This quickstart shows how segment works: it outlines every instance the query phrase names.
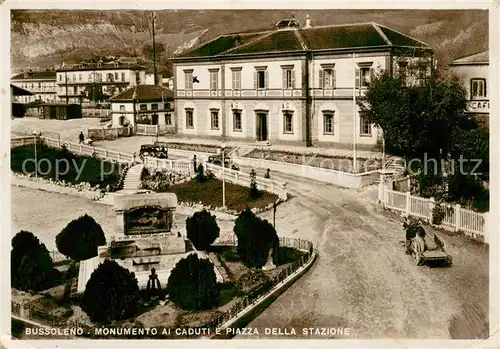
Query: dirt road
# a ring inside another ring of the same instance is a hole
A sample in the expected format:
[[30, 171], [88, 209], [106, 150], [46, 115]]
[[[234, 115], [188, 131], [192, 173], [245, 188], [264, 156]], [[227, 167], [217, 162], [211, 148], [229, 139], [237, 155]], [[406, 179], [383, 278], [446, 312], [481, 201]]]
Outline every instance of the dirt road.
[[[319, 252], [319, 257], [312, 269], [247, 326], [259, 329], [259, 338], [298, 338], [264, 335], [264, 327], [295, 328], [298, 337], [303, 337], [301, 328], [316, 327], [350, 327], [350, 338], [366, 339], [387, 338], [449, 338], [447, 322], [452, 315], [459, 312], [463, 303], [475, 303], [484, 309], [488, 309], [488, 247], [483, 245], [465, 242], [468, 238], [444, 235], [449, 251], [454, 258], [454, 266], [450, 268], [431, 268], [415, 265], [399, 243], [404, 237], [401, 218], [383, 211], [374, 204], [375, 188], [359, 191], [341, 189], [322, 183], [317, 183], [295, 177], [274, 173], [273, 178], [287, 181], [294, 198], [278, 207], [276, 221], [276, 227], [280, 235], [304, 238], [313, 241]], [[265, 213], [263, 217], [272, 220], [272, 213]], [[241, 335], [236, 338], [244, 339], [256, 337]], [[317, 336], [314, 338], [333, 338], [336, 336]]]

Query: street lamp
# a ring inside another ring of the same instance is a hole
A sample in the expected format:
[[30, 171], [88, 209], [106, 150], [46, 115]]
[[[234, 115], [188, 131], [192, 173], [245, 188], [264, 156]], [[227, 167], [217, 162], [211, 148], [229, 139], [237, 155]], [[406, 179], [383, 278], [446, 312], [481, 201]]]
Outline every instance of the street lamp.
[[39, 132], [35, 131], [33, 131], [34, 141], [34, 147], [35, 165], [35, 178], [38, 178], [38, 169], [37, 152], [37, 137], [39, 136]]
[[273, 227], [275, 228], [276, 211], [277, 206], [280, 202], [281, 204], [281, 199], [277, 199], [273, 204]]
[[223, 143], [221, 144], [222, 160], [222, 185], [223, 197], [223, 201], [222, 205], [224, 209], [226, 205], [225, 204], [225, 144]]

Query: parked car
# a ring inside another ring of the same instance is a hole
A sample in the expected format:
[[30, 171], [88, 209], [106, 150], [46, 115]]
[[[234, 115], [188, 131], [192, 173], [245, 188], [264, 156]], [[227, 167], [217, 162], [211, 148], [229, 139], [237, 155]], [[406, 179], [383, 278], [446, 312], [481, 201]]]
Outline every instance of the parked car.
[[[222, 156], [220, 155], [212, 155], [208, 157], [208, 162], [218, 166], [221, 166], [222, 162]], [[233, 163], [229, 157], [225, 157], [224, 160], [224, 167], [239, 171], [239, 167], [234, 163]]]
[[163, 145], [151, 144], [143, 144], [145, 145], [141, 145], [139, 156], [142, 158], [147, 156], [154, 157], [161, 159], [168, 159], [168, 148]]

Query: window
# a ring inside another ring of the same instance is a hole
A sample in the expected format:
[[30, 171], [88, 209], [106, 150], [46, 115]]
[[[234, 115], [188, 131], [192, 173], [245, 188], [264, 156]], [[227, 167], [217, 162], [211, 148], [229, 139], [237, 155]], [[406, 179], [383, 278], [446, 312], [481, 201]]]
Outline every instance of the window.
[[125, 82], [125, 74], [123, 71], [121, 74], [121, 81], [124, 82]]
[[73, 88], [73, 94], [76, 95], [78, 94], [78, 89], [75, 85]]
[[102, 74], [100, 73], [96, 73], [96, 81], [98, 82], [102, 82]]
[[471, 79], [471, 99], [484, 99], [486, 96], [486, 79], [474, 78], [475, 79]]
[[214, 129], [219, 129], [219, 112], [220, 111], [212, 109], [214, 110], [211, 110], [211, 128]]
[[321, 89], [325, 89], [334, 88], [335, 86], [335, 75], [334, 64], [322, 64], [322, 70], [320, 70], [319, 82], [319, 86]]
[[217, 91], [218, 89], [218, 69], [216, 70], [209, 70], [210, 74], [210, 90], [213, 91]]
[[62, 81], [62, 74], [60, 74], [59, 77], [59, 81]]
[[141, 83], [140, 74], [139, 72], [136, 72], [136, 84], [140, 84]]
[[355, 72], [356, 74], [356, 79], [355, 83], [356, 87], [360, 88], [364, 88], [369, 86], [373, 72], [371, 68], [372, 64], [372, 62], [366, 62], [364, 63], [358, 63], [358, 67]]
[[170, 126], [172, 125], [172, 120], [171, 113], [165, 113], [165, 125]]
[[171, 110], [171, 108], [170, 103], [164, 103], [164, 110]]
[[257, 74], [258, 88], [260, 89], [264, 89], [265, 87], [265, 71], [261, 71], [257, 72], [258, 76]]
[[282, 86], [283, 84], [283, 89], [293, 89], [295, 86], [295, 76], [293, 68], [293, 65], [289, 65], [285, 66], [282, 65], [282, 71], [283, 81]]
[[293, 133], [293, 112], [291, 111], [285, 111], [283, 112], [284, 128], [284, 133]]
[[114, 78], [115, 80], [119, 80], [119, 73], [117, 72], [114, 73]]
[[184, 71], [185, 75], [185, 89], [188, 90], [192, 90], [193, 88], [193, 70], [186, 70]]
[[156, 104], [152, 104], [151, 106], [151, 110], [158, 110], [158, 104], [154, 103]]
[[193, 109], [187, 109], [185, 110], [186, 116], [186, 128], [194, 128], [194, 122], [193, 113]]
[[332, 111], [325, 111], [324, 113], [323, 111], [324, 125], [324, 134], [334, 134], [334, 112]]
[[232, 89], [235, 90], [240, 90], [241, 88], [241, 68], [238, 69], [232, 68]]
[[145, 104], [141, 104], [140, 107], [140, 111], [146, 111], [147, 109], [147, 105]]
[[372, 132], [371, 131], [371, 125], [370, 121], [367, 117], [360, 113], [360, 135], [369, 136], [371, 136]]
[[267, 67], [265, 66], [261, 66], [259, 67], [255, 67], [256, 71], [254, 74], [254, 89], [264, 89], [268, 88], [268, 84], [269, 80], [268, 76], [268, 72], [266, 71]]
[[81, 72], [79, 75], [79, 81], [82, 81], [83, 79], [83, 75]]
[[107, 76], [107, 81], [109, 82], [113, 82], [114, 80], [114, 78], [113, 73], [108, 73]]
[[242, 129], [242, 117], [241, 110], [234, 110], [233, 113], [233, 130], [236, 131], [241, 131]]
[[72, 75], [73, 81], [74, 82], [78, 81], [77, 80], [77, 74], [74, 74]]

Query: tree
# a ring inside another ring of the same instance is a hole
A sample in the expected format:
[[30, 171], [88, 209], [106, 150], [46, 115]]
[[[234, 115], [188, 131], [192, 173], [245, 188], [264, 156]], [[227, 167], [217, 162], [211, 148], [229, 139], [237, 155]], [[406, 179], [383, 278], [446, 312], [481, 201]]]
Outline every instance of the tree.
[[251, 200], [253, 200], [258, 199], [260, 195], [259, 191], [257, 187], [256, 178], [256, 173], [254, 169], [252, 169], [250, 173], [250, 183], [249, 196]]
[[197, 171], [196, 178], [199, 183], [201, 183], [205, 182], [206, 178], [205, 174], [204, 173], [204, 168], [203, 164], [199, 164], [197, 168]]
[[113, 320], [120, 320], [132, 317], [136, 314], [139, 297], [139, 287], [135, 274], [127, 269], [120, 266], [114, 261], [107, 259], [95, 269], [87, 283], [81, 299], [81, 307], [93, 322], [106, 323]]
[[14, 288], [25, 291], [38, 291], [46, 289], [52, 286], [54, 282], [59, 276], [57, 270], [53, 268], [53, 264], [46, 246], [36, 237], [30, 232], [22, 230], [12, 238], [11, 263], [11, 283]]
[[106, 245], [106, 241], [104, 233], [100, 225], [89, 215], [86, 214], [70, 222], [56, 237], [56, 244], [58, 251], [74, 260], [79, 261], [88, 259], [97, 256], [97, 250], [98, 246]]
[[197, 212], [192, 216], [186, 219], [186, 223], [187, 237], [193, 244], [197, 250], [207, 250], [214, 241], [219, 237], [220, 229], [217, 224], [216, 217], [205, 210]]
[[90, 101], [95, 102], [100, 102], [105, 101], [106, 97], [103, 92], [103, 85], [99, 83], [89, 83], [85, 88], [85, 92], [84, 90], [85, 95]]
[[256, 216], [251, 210], [247, 208], [238, 217], [235, 222], [234, 231], [238, 240], [237, 252], [242, 262], [248, 267], [261, 268], [266, 264], [271, 248], [273, 249], [273, 258], [276, 258], [279, 246], [279, 240], [276, 232], [273, 226], [267, 220], [263, 220]]
[[[484, 197], [484, 190], [480, 180], [488, 178], [489, 169], [488, 158], [488, 132], [466, 114], [467, 106], [467, 91], [457, 78], [442, 71], [437, 71], [432, 74], [427, 74], [427, 68], [418, 66], [405, 75], [399, 74], [392, 76], [387, 72], [376, 75], [371, 82], [364, 99], [358, 100], [360, 112], [383, 131], [387, 151], [405, 157], [411, 167], [407, 169], [411, 174], [414, 186], [418, 194], [425, 197], [434, 197], [447, 201], [459, 201], [476, 200], [480, 197]], [[481, 159], [481, 166], [477, 170], [481, 175], [475, 175], [472, 170], [470, 159]], [[461, 158], [467, 162], [462, 165], [463, 170], [459, 170]], [[420, 160], [415, 167], [415, 161], [408, 160]]]
[[176, 264], [169, 277], [166, 290], [171, 300], [177, 305], [186, 310], [198, 310], [209, 309], [213, 307], [218, 303], [219, 293], [213, 264], [209, 260], [203, 259], [199, 259], [197, 254], [192, 254], [182, 259]]

